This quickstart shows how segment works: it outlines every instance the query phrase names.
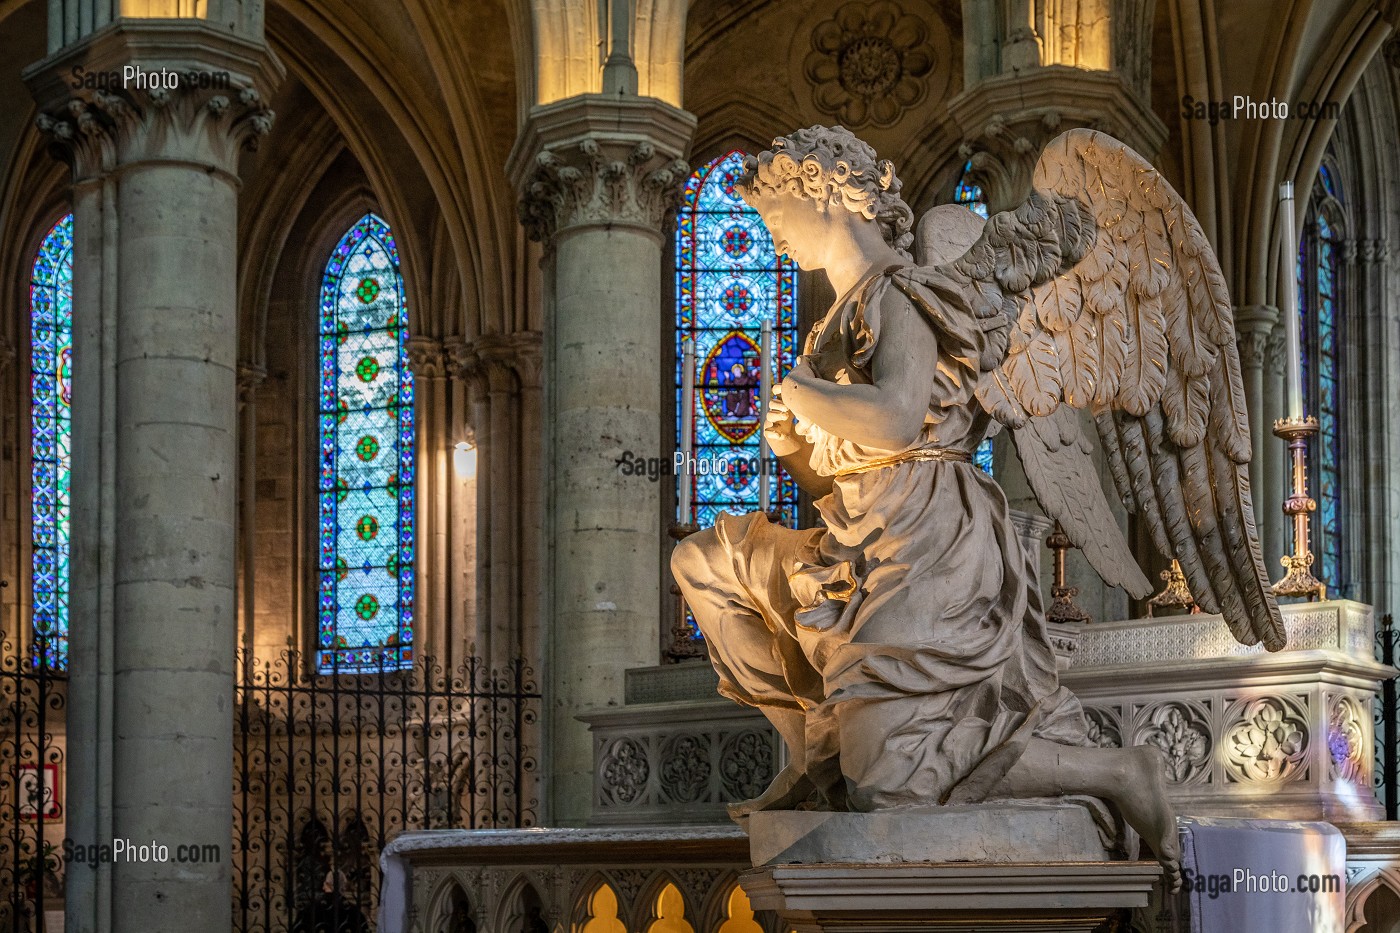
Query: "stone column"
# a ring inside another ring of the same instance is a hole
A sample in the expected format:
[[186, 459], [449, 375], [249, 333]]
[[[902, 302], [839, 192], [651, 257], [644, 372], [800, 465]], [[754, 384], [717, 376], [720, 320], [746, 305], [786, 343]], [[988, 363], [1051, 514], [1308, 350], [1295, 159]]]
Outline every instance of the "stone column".
[[241, 589], [240, 598], [241, 634], [240, 650], [250, 653], [256, 648], [256, 601], [255, 596], [256, 568], [257, 458], [257, 390], [266, 377], [266, 371], [257, 364], [239, 363], [237, 369], [240, 426], [238, 439], [240, 456], [239, 477], [240, 510], [239, 529]]
[[416, 479], [418, 574], [417, 600], [414, 608], [416, 656], [430, 656], [450, 670], [460, 651], [451, 642], [447, 563], [450, 544], [449, 523], [449, 481], [451, 442], [447, 435], [448, 404], [446, 378], [446, 358], [442, 342], [433, 337], [419, 335], [408, 338], [406, 348], [414, 378], [416, 441]]
[[542, 656], [541, 617], [543, 602], [541, 595], [544, 542], [544, 475], [541, 460], [542, 444], [542, 371], [541, 334], [533, 331], [523, 331], [510, 335], [514, 349], [514, 370], [519, 390], [517, 423], [521, 441], [519, 449], [519, 534], [518, 557], [520, 578], [523, 582], [520, 604], [520, 627], [515, 643], [518, 654], [535, 665]]
[[[69, 867], [66, 928], [72, 933], [173, 933], [230, 930], [232, 703], [234, 686], [237, 472], [236, 164], [242, 145], [270, 129], [272, 115], [262, 104], [283, 73], [263, 45], [199, 21], [121, 20], [51, 55], [25, 72], [40, 109], [39, 123], [73, 164], [75, 225], [73, 487], [71, 584], [75, 636], [70, 656], [69, 835], [78, 843], [110, 844], [116, 839], [169, 846], [170, 861], [117, 861], [97, 868]], [[148, 72], [228, 74], [227, 88], [95, 91], [71, 88], [71, 69], [80, 64], [89, 71], [118, 71], [127, 63]], [[217, 861], [176, 862], [177, 845], [219, 846]]]
[[[1251, 436], [1252, 456], [1250, 467], [1250, 480], [1254, 495], [1255, 517], [1265, 555], [1289, 549], [1284, 542], [1285, 529], [1281, 507], [1285, 493], [1281, 485], [1278, 467], [1283, 463], [1278, 454], [1280, 442], [1272, 433], [1273, 422], [1266, 385], [1266, 364], [1271, 336], [1279, 319], [1279, 309], [1263, 305], [1237, 307], [1235, 314], [1238, 342]], [[1266, 565], [1272, 579], [1283, 575], [1273, 571], [1280, 566], [1276, 559]]]
[[510, 158], [511, 174], [522, 194], [521, 215], [532, 238], [546, 243], [546, 281], [553, 295], [546, 310], [544, 368], [547, 419], [552, 427], [547, 451], [550, 566], [545, 575], [552, 604], [547, 611], [550, 809], [546, 818], [557, 824], [579, 823], [588, 815], [592, 783], [592, 756], [587, 728], [574, 717], [583, 709], [622, 703], [625, 669], [658, 663], [662, 584], [660, 484], [621, 474], [616, 465], [623, 452], [655, 457], [662, 448], [662, 251], [670, 243], [661, 226], [690, 170], [682, 159], [695, 126], [692, 115], [651, 98], [585, 95], [535, 108]]

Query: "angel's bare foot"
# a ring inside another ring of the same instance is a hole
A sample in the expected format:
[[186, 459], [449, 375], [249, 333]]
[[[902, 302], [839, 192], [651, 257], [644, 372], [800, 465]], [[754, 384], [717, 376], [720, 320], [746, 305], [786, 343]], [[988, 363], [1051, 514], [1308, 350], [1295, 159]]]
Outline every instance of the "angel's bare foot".
[[728, 804], [727, 809], [732, 820], [741, 821], [753, 813], [762, 811], [794, 809], [806, 802], [817, 792], [817, 788], [805, 772], [790, 764], [777, 775], [767, 789], [757, 797], [746, 801]]
[[1181, 888], [1180, 851], [1175, 816], [1167, 795], [1165, 758], [1158, 749], [1147, 746], [1137, 746], [1124, 750], [1125, 765], [1122, 785], [1128, 792], [1114, 798], [1124, 818], [1153, 849], [1164, 869], [1164, 881], [1168, 892], [1175, 893]]

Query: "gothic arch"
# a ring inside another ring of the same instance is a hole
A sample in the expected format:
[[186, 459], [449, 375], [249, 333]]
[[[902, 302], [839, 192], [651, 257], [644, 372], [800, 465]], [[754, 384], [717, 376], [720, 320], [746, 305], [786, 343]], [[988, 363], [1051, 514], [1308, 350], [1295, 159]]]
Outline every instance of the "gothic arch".
[[1383, 889], [1400, 903], [1400, 869], [1388, 867], [1379, 870], [1358, 884], [1354, 882], [1347, 886], [1345, 911], [1346, 933], [1369, 933], [1370, 929], [1367, 922], [1366, 907], [1372, 896]]
[[456, 933], [452, 929], [452, 919], [455, 913], [465, 908], [475, 929], [476, 909], [467, 890], [472, 887], [455, 873], [448, 873], [440, 881], [428, 902], [429, 906], [427, 913], [428, 924], [424, 929], [430, 933]]
[[[552, 914], [551, 905], [540, 892], [549, 888], [538, 883], [539, 879], [530, 874], [520, 873], [509, 881], [495, 907], [495, 916], [492, 926], [495, 933], [555, 933], [548, 917]], [[534, 928], [541, 922], [546, 925], [544, 930]]]

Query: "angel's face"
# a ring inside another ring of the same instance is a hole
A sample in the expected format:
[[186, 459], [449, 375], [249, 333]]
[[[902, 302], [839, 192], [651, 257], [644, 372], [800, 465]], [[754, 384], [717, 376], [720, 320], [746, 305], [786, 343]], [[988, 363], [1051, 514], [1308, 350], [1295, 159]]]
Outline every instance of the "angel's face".
[[829, 206], [815, 200], [784, 192], [763, 195], [750, 202], [759, 213], [773, 239], [776, 251], [780, 255], [786, 255], [801, 268], [812, 270], [826, 267], [826, 259], [823, 245], [827, 240], [833, 219]]

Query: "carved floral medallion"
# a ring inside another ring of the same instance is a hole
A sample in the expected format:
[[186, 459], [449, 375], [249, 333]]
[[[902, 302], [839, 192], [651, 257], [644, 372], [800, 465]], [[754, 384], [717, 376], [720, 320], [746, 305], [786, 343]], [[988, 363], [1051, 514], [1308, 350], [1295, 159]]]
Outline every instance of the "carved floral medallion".
[[804, 70], [812, 85], [815, 106], [849, 128], [872, 124], [880, 128], [894, 125], [905, 110], [921, 101], [927, 92], [925, 78], [933, 68], [934, 60], [925, 23], [888, 0], [873, 3], [851, 2], [841, 7], [832, 18], [818, 25], [812, 36], [812, 50], [804, 60]]
[[1236, 721], [1226, 730], [1224, 743], [1226, 762], [1235, 778], [1246, 781], [1287, 781], [1299, 776], [1307, 744], [1307, 727], [1304, 718], [1278, 697], [1266, 697], [1251, 702], [1238, 712]]

